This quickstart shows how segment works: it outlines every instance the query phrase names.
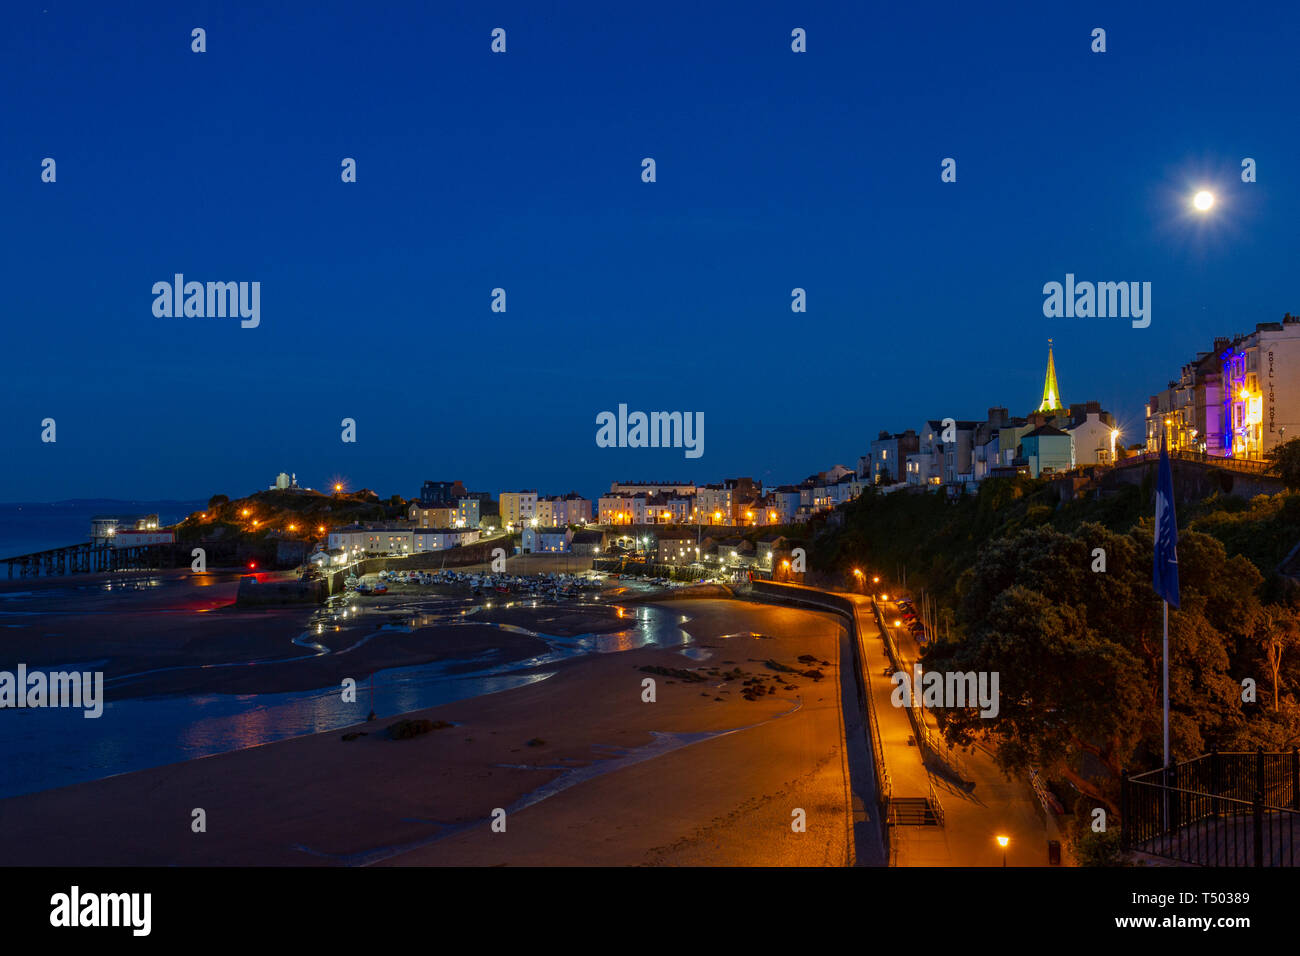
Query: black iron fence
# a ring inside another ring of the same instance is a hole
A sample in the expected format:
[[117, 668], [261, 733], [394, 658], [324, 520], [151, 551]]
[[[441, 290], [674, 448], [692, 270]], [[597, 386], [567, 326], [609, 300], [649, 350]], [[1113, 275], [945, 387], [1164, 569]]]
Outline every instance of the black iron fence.
[[1196, 865], [1217, 866], [1300, 866], [1300, 751], [1278, 753], [1211, 753], [1162, 769], [1123, 778], [1121, 801], [1122, 835], [1125, 848]]

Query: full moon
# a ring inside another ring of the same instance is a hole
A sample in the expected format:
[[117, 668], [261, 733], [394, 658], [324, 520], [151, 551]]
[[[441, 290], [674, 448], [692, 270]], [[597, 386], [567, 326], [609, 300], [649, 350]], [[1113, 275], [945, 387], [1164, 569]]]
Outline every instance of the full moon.
[[1196, 193], [1193, 200], [1193, 204], [1196, 209], [1200, 211], [1205, 211], [1211, 208], [1214, 202], [1214, 197], [1212, 193], [1203, 190]]

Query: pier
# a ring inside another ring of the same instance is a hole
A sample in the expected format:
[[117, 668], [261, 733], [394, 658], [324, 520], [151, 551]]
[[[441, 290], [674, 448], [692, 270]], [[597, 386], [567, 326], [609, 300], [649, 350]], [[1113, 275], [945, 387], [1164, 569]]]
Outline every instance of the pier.
[[121, 547], [85, 542], [68, 546], [0, 560], [8, 565], [8, 577], [33, 577], [129, 570], [145, 570], [174, 567], [175, 544], [156, 544]]

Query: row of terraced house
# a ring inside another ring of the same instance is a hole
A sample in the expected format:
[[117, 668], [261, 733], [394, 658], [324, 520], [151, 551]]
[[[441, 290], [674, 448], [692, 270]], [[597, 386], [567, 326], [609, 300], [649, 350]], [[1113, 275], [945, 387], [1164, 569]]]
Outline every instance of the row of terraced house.
[[1112, 414], [1095, 401], [1066, 405], [1061, 399], [1051, 346], [1042, 398], [1038, 407], [1023, 416], [1013, 416], [1006, 407], [989, 408], [984, 419], [969, 420], [952, 418], [927, 420], [921, 428], [894, 433], [883, 431], [870, 444], [870, 451], [858, 459], [857, 474], [868, 484], [879, 486], [885, 491], [942, 486], [954, 492], [972, 488], [988, 477], [1054, 474], [1085, 465], [1110, 464], [1123, 454], [1122, 438]]

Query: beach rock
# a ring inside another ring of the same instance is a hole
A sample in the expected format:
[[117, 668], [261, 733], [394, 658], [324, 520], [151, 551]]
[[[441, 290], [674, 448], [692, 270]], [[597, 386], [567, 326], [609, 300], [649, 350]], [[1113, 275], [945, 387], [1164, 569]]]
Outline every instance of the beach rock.
[[437, 729], [442, 729], [453, 726], [448, 722], [439, 720], [435, 722], [425, 719], [416, 720], [404, 719], [390, 725], [386, 729], [386, 733], [390, 739], [397, 740], [408, 739], [425, 734]]
[[763, 662], [768, 668], [779, 672], [798, 673], [798, 671], [794, 668], [789, 667], [771, 659], [768, 659]]
[[689, 670], [674, 668], [669, 668], [658, 665], [646, 665], [639, 668], [642, 672], [655, 674], [667, 677], [671, 677], [688, 682], [701, 682], [707, 679], [704, 676]]

